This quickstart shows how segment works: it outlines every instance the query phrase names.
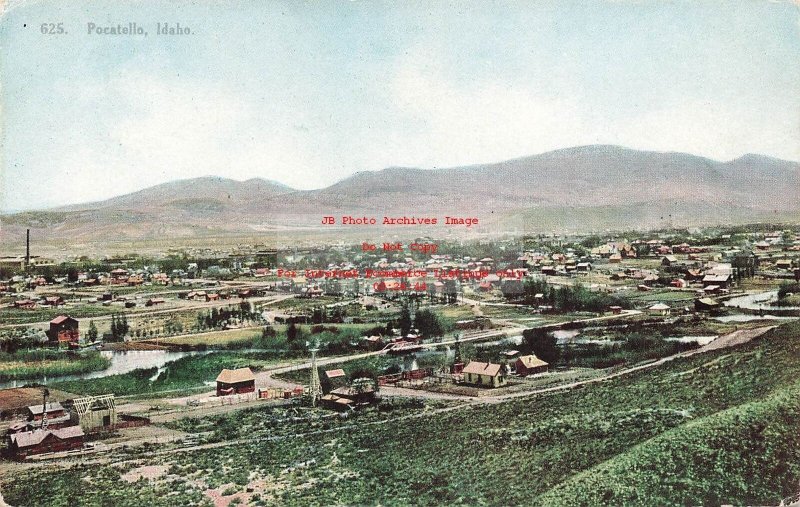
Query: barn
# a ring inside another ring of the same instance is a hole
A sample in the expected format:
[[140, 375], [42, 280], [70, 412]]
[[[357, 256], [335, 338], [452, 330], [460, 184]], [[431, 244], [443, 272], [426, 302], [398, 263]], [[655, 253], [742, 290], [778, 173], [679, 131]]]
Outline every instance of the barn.
[[223, 369], [216, 379], [217, 385], [217, 396], [222, 396], [236, 394], [250, 393], [255, 391], [255, 378], [250, 368], [241, 368], [232, 370], [228, 369]]
[[79, 324], [77, 320], [68, 316], [61, 315], [50, 321], [47, 335], [52, 343], [56, 343], [60, 345], [72, 343], [78, 343], [80, 338], [79, 331]]
[[10, 456], [19, 459], [23, 459], [28, 456], [50, 452], [59, 452], [79, 449], [83, 446], [84, 432], [79, 426], [70, 426], [61, 429], [43, 430], [39, 429], [27, 432], [16, 433], [8, 435], [7, 450]]
[[517, 374], [525, 376], [548, 371], [548, 363], [540, 359], [534, 355], [526, 355], [518, 358], [515, 363], [515, 370]]

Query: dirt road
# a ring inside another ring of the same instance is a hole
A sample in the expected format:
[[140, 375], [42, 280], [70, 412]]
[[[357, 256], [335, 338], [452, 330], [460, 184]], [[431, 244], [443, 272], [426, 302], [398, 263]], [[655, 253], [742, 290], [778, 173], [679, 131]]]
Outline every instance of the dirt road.
[[[127, 312], [126, 315], [132, 318], [139, 318], [195, 310], [207, 309], [217, 307], [221, 308], [229, 306], [233, 304], [233, 299], [229, 300], [212, 301], [154, 310]], [[274, 304], [284, 300], [294, 298], [295, 294], [283, 294], [248, 298], [246, 299], [236, 299], [236, 303], [244, 301], [266, 305]], [[0, 324], [0, 328], [35, 327], [45, 328], [49, 325], [49, 321], [38, 321], [38, 322], [14, 324]], [[111, 320], [113, 311], [109, 309], [109, 314], [91, 317], [86, 318], [96, 321], [100, 321]]]

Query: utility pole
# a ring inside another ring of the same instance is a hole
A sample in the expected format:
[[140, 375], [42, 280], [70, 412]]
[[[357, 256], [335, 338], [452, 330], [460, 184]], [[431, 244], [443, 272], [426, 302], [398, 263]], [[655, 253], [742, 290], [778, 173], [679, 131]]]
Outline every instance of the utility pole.
[[43, 431], [47, 430], [48, 425], [47, 416], [47, 399], [49, 395], [49, 391], [47, 388], [43, 388], [43, 411], [41, 427]]
[[309, 394], [311, 405], [312, 407], [316, 407], [318, 402], [322, 396], [322, 390], [316, 362], [316, 354], [318, 350], [316, 343], [313, 349], [312, 347], [310, 350], [312, 356], [311, 361], [311, 367], [309, 389]]

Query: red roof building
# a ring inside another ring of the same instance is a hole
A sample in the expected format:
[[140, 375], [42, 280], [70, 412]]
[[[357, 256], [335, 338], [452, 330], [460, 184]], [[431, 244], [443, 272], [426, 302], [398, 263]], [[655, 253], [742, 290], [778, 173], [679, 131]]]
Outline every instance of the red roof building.
[[255, 391], [255, 378], [250, 368], [241, 368], [232, 370], [228, 369], [223, 369], [216, 379], [217, 385], [217, 396], [222, 396], [236, 394], [250, 393]]
[[525, 356], [521, 356], [515, 363], [515, 370], [517, 374], [525, 376], [539, 373], [546, 372], [548, 368], [548, 363], [540, 359], [534, 355], [529, 355]]
[[32, 431], [9, 434], [7, 444], [9, 454], [18, 459], [23, 459], [28, 456], [50, 452], [61, 452], [82, 448], [85, 434], [80, 426], [70, 426], [59, 429], [45, 430], [37, 429]]
[[50, 321], [50, 326], [47, 334], [51, 342], [62, 344], [78, 343], [80, 338], [79, 331], [79, 324], [77, 320], [71, 317], [62, 315], [57, 317]]

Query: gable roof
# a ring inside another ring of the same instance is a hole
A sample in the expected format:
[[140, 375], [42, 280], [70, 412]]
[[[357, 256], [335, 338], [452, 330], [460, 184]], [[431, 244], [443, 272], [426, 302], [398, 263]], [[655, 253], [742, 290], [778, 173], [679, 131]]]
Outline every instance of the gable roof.
[[501, 365], [499, 364], [478, 362], [479, 361], [471, 361], [462, 371], [462, 373], [467, 374], [475, 374], [493, 376], [491, 377], [498, 376], [500, 373]]
[[81, 437], [85, 435], [80, 426], [70, 426], [65, 428], [50, 430], [43, 430], [39, 429], [28, 432], [17, 433], [10, 435], [11, 442], [16, 444], [20, 448], [35, 446], [39, 444], [51, 435], [56, 438], [62, 440]]
[[50, 324], [55, 324], [57, 325], [65, 322], [69, 320], [78, 322], [73, 318], [68, 316], [62, 315], [57, 317], [50, 321]]
[[345, 373], [343, 369], [335, 369], [333, 370], [329, 370], [325, 371], [326, 376], [329, 378], [333, 378], [344, 377]]
[[517, 361], [522, 363], [525, 368], [532, 368], [546, 366], [550, 363], [545, 362], [534, 355], [528, 355], [526, 356], [522, 356], [517, 359]]
[[730, 275], [724, 274], [726, 275], [713, 275], [709, 274], [711, 275], [707, 275], [701, 280], [704, 282], [726, 282], [730, 279]]
[[217, 382], [228, 383], [236, 383], [250, 381], [254, 381], [255, 379], [254, 375], [249, 367], [248, 367], [231, 370], [232, 369], [223, 369], [216, 379]]
[[[56, 411], [63, 411], [64, 409], [60, 403], [56, 401], [57, 402], [47, 402], [47, 411], [48, 413]], [[43, 410], [43, 404], [39, 404], [37, 405], [32, 405], [27, 407], [27, 410], [33, 414], [36, 415], [42, 414]]]

